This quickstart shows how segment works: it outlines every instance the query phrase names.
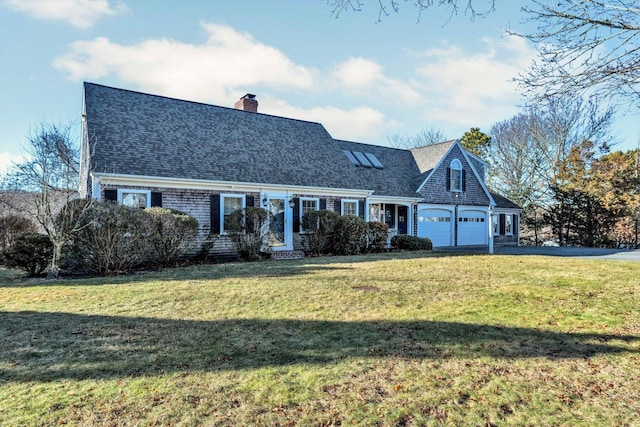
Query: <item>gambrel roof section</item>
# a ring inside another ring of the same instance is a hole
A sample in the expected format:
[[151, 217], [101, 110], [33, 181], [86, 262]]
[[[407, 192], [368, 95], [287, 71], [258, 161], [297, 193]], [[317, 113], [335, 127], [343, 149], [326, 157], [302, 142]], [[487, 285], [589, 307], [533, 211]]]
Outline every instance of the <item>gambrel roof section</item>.
[[[338, 140], [334, 140], [321, 124], [130, 91], [85, 82], [84, 87], [85, 119], [90, 145], [92, 171], [97, 173], [194, 180], [218, 181], [372, 191], [379, 195], [415, 197], [412, 178], [420, 173], [409, 151]], [[355, 167], [345, 154], [344, 150], [373, 154], [383, 167]]]

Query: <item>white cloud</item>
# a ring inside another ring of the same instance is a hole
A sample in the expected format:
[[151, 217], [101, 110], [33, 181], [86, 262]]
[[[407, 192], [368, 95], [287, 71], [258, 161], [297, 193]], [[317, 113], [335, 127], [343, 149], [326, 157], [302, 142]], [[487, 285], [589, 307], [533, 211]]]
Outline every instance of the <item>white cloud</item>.
[[124, 3], [118, 2], [113, 7], [108, 0], [6, 0], [5, 5], [12, 10], [25, 13], [41, 20], [52, 20], [65, 21], [74, 26], [80, 28], [89, 28], [99, 19], [103, 16], [108, 15], [113, 15], [128, 10]]
[[67, 71], [71, 80], [96, 79], [114, 74], [122, 81], [134, 84], [143, 90], [164, 95], [208, 102], [217, 102], [227, 105], [230, 99], [256, 85], [267, 85], [273, 87], [312, 89], [315, 71], [295, 64], [277, 49], [255, 41], [249, 34], [238, 32], [229, 26], [205, 23], [201, 25], [209, 35], [205, 43], [197, 45], [166, 39], [151, 39], [129, 46], [115, 43], [104, 37], [89, 41], [79, 41], [72, 44], [70, 52], [56, 59], [53, 64], [56, 69]]
[[23, 160], [23, 156], [6, 152], [0, 152], [0, 177], [6, 174], [14, 163], [18, 163]]
[[506, 37], [498, 41], [487, 39], [483, 40], [487, 47], [485, 51], [473, 54], [468, 53], [455, 46], [433, 49], [425, 53], [430, 62], [419, 69], [429, 104], [424, 117], [431, 122], [438, 121], [448, 123], [451, 127], [462, 124], [466, 127], [489, 125], [515, 114], [520, 97], [517, 84], [511, 80], [524, 70], [536, 55], [535, 50], [529, 47], [520, 37]]
[[352, 58], [337, 65], [333, 71], [333, 79], [344, 89], [355, 92], [357, 94], [369, 94], [373, 98], [378, 98], [383, 97], [390, 100], [398, 102], [417, 102], [420, 98], [420, 94], [410, 85], [399, 80], [390, 78], [384, 75], [382, 67], [378, 63], [364, 58], [359, 57], [357, 58]]
[[352, 58], [336, 66], [334, 71], [334, 75], [343, 86], [349, 88], [364, 89], [369, 88], [384, 78], [382, 72], [382, 67], [373, 61], [362, 58]]
[[286, 102], [265, 96], [264, 101], [265, 108], [261, 107], [260, 112], [281, 116], [321, 123], [334, 138], [356, 141], [367, 142], [374, 137], [379, 137], [385, 130], [393, 125], [382, 112], [372, 108], [364, 106], [355, 107], [350, 109], [343, 109], [333, 106], [327, 106], [304, 109], [292, 106]]

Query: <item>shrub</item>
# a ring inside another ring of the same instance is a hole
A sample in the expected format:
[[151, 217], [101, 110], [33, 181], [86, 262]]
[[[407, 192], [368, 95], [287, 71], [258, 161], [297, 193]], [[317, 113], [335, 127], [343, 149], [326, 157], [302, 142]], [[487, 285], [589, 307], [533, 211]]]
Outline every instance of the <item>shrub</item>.
[[252, 261], [259, 260], [262, 249], [267, 240], [267, 235], [269, 230], [269, 226], [270, 213], [265, 209], [258, 207], [246, 207], [248, 208], [236, 210], [228, 217], [228, 221], [225, 225], [241, 259], [247, 261]]
[[143, 211], [149, 218], [149, 234], [146, 240], [150, 247], [147, 261], [160, 265], [165, 265], [182, 257], [191, 246], [195, 239], [198, 229], [198, 223], [196, 219], [182, 212], [176, 210], [158, 207], [152, 207]]
[[102, 275], [129, 272], [133, 268], [142, 264], [147, 256], [146, 252], [149, 247], [147, 240], [149, 233], [149, 217], [141, 209], [129, 207], [108, 201], [94, 205], [84, 213], [81, 219], [82, 228], [76, 235], [74, 241], [80, 264], [89, 272]]
[[391, 248], [399, 250], [415, 251], [422, 250], [432, 250], [432, 243], [430, 239], [426, 238], [419, 237], [407, 235], [397, 235], [391, 238]]
[[53, 246], [48, 236], [44, 234], [32, 233], [21, 235], [4, 253], [4, 262], [7, 267], [21, 269], [27, 272], [30, 276], [36, 276], [42, 273], [47, 267], [51, 260], [53, 252]]
[[387, 243], [388, 235], [388, 225], [384, 223], [375, 221], [367, 223], [367, 235], [366, 233], [367, 250], [370, 252], [382, 252], [385, 248]]
[[302, 217], [302, 226], [305, 231], [303, 238], [310, 252], [317, 255], [329, 253], [331, 249], [331, 237], [333, 233], [334, 227], [340, 216], [337, 212], [322, 210], [309, 212]]
[[27, 218], [17, 215], [7, 215], [9, 216], [0, 217], [0, 254], [1, 254], [15, 243], [21, 237], [26, 234], [33, 234], [37, 232], [37, 227], [33, 222]]
[[208, 226], [205, 226], [203, 229], [204, 238], [201, 243], [199, 249], [193, 258], [194, 261], [199, 262], [205, 262], [209, 261], [212, 257], [210, 253], [218, 239], [220, 238], [220, 235], [211, 233]]
[[362, 218], [352, 215], [346, 215], [341, 217], [335, 222], [332, 238], [332, 247], [333, 253], [340, 255], [351, 255], [360, 253], [364, 249], [366, 249], [367, 223]]

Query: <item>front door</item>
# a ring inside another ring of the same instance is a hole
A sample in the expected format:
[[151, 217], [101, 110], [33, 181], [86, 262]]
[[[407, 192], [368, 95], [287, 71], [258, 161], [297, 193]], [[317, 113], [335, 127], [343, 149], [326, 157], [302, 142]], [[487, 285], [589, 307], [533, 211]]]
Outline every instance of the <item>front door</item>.
[[397, 221], [398, 234], [407, 234], [408, 228], [408, 207], [406, 206], [398, 206], [398, 223]]
[[267, 209], [271, 215], [268, 234], [269, 244], [273, 250], [288, 250], [292, 249], [291, 229], [290, 225], [291, 223], [291, 215], [286, 196], [270, 196], [268, 198]]

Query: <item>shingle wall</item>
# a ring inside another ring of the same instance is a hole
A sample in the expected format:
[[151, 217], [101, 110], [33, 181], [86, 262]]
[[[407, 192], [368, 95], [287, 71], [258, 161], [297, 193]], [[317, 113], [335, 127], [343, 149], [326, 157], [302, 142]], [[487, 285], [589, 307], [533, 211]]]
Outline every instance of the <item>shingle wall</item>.
[[[475, 175], [458, 147], [455, 145], [439, 166], [433, 173], [420, 192], [424, 198], [424, 203], [469, 205], [478, 206], [489, 206], [489, 199]], [[451, 192], [446, 190], [447, 176], [447, 169], [454, 158], [459, 159], [462, 163], [465, 172], [466, 186], [466, 191], [460, 192]]]

